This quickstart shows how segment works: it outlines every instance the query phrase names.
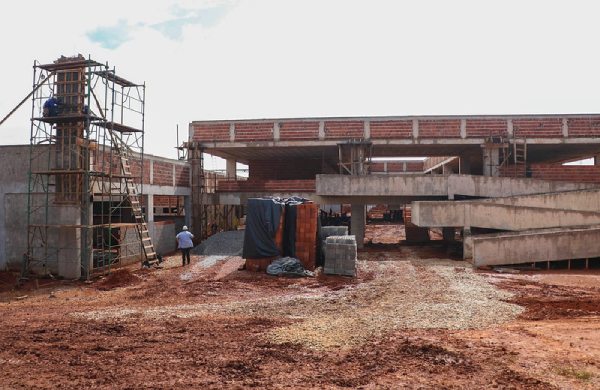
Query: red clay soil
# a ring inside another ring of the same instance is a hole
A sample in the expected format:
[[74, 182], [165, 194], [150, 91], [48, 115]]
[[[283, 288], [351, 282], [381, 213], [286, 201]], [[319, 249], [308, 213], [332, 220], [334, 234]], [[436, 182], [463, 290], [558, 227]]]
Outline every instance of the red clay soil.
[[[242, 260], [234, 258], [207, 268], [193, 268], [201, 259], [193, 256], [192, 267], [178, 267], [179, 257], [167, 258], [166, 269], [145, 271], [134, 269], [122, 270], [94, 283], [42, 288], [29, 292], [29, 298], [17, 300], [11, 294], [6, 302], [1, 302], [0, 353], [3, 374], [0, 378], [0, 388], [73, 389], [91, 388], [120, 389], [158, 388], [167, 389], [223, 388], [301, 388], [546, 389], [593, 389], [600, 384], [598, 362], [584, 357], [588, 350], [549, 340], [554, 331], [566, 331], [559, 326], [568, 326], [569, 338], [585, 337], [593, 354], [600, 350], [600, 320], [598, 313], [599, 292], [596, 288], [560, 287], [533, 282], [520, 275], [500, 276], [490, 273], [482, 276], [516, 294], [513, 301], [528, 308], [521, 318], [500, 327], [476, 330], [410, 329], [392, 331], [353, 348], [316, 350], [298, 344], [269, 342], [262, 336], [270, 330], [294, 322], [293, 317], [266, 318], [260, 312], [244, 315], [207, 314], [188, 318], [174, 315], [152, 318], [132, 314], [125, 319], [112, 317], [87, 318], [73, 314], [144, 307], [212, 304], [282, 296], [307, 287], [325, 293], [359, 285], [375, 278], [373, 274], [364, 273], [355, 278], [320, 276], [316, 278], [288, 279], [235, 270]], [[361, 254], [369, 262], [387, 261], [398, 262], [419, 252], [419, 248], [403, 249], [394, 252]]]
[[141, 281], [140, 277], [134, 274], [127, 268], [121, 268], [113, 271], [94, 285], [100, 290], [109, 290], [118, 287], [123, 287], [135, 284]]

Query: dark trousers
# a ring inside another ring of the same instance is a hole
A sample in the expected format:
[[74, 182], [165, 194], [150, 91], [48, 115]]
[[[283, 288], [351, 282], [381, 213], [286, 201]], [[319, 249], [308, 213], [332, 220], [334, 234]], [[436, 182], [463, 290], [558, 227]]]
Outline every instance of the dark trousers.
[[182, 255], [182, 265], [186, 265], [186, 258], [187, 260], [187, 264], [190, 264], [190, 252], [191, 248], [180, 248]]

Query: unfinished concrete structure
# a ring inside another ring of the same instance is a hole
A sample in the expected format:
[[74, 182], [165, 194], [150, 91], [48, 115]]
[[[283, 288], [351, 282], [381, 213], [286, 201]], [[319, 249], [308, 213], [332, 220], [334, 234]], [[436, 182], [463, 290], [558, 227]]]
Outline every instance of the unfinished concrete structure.
[[[596, 228], [574, 229], [577, 225], [595, 226], [599, 220], [595, 210], [572, 210], [563, 204], [550, 206], [544, 196], [575, 197], [573, 202], [597, 202], [598, 193], [563, 193], [595, 187], [600, 184], [600, 166], [564, 166], [563, 162], [597, 156], [600, 145], [600, 115], [539, 115], [316, 118], [224, 121], [197, 121], [189, 124], [189, 141], [183, 145], [195, 153], [196, 159], [192, 159], [192, 173], [202, 151], [226, 159], [228, 169], [233, 170], [237, 161], [249, 165], [248, 180], [234, 180], [235, 172], [228, 175], [231, 179], [219, 181], [215, 194], [206, 194], [194, 187], [194, 208], [205, 204], [243, 205], [249, 197], [269, 195], [283, 196], [298, 195], [313, 199], [321, 205], [350, 204], [352, 211], [351, 234], [356, 236], [360, 248], [364, 236], [365, 206], [371, 204], [405, 205], [426, 200], [431, 202], [412, 204], [412, 223], [418, 228], [438, 227], [447, 232], [444, 236], [450, 238], [458, 227], [465, 233], [465, 257], [472, 257], [475, 265], [539, 262], [600, 256], [600, 251], [579, 251]], [[510, 242], [511, 248], [528, 247], [534, 238], [555, 247], [568, 241], [570, 250], [553, 251], [541, 246], [522, 256], [501, 247], [501, 242]], [[395, 161], [391, 158], [428, 157], [424, 162]], [[467, 201], [474, 198], [507, 198], [496, 202]], [[513, 232], [474, 235], [484, 229]], [[526, 198], [543, 206], [527, 204]], [[557, 234], [565, 238], [561, 241], [554, 238]], [[198, 229], [197, 218], [191, 223]], [[389, 159], [375, 162], [376, 157]]]
[[[155, 199], [168, 204], [168, 213], [183, 216], [183, 204], [190, 201], [189, 170], [186, 163], [153, 157], [149, 159], [144, 154], [145, 85], [125, 80], [105, 64], [78, 56], [62, 57], [50, 64], [34, 64], [30, 146], [3, 147], [2, 162], [6, 168], [2, 178], [0, 225], [0, 268], [20, 266], [23, 274], [52, 274], [67, 278], [88, 278], [98, 273], [104, 273], [114, 266], [142, 260], [152, 263], [157, 260], [158, 242], [161, 250], [171, 250], [175, 228], [167, 229], [154, 221]], [[170, 245], [161, 237], [168, 234]]]

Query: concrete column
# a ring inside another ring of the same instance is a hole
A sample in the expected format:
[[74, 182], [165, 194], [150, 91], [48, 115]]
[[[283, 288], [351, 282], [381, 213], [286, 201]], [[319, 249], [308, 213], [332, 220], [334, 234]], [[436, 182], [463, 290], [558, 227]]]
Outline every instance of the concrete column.
[[[81, 265], [82, 255], [81, 240], [81, 229], [71, 228], [65, 228], [63, 229], [57, 229], [56, 237], [49, 237], [49, 239], [56, 240], [57, 254], [57, 263], [58, 275], [67, 279], [79, 279], [81, 276]], [[71, 205], [62, 205], [52, 212], [57, 213], [54, 217], [54, 223], [66, 225], [79, 225], [81, 222], [81, 210], [79, 206]]]
[[274, 141], [279, 141], [280, 139], [280, 126], [279, 122], [275, 122], [273, 128], [273, 135]]
[[364, 139], [370, 139], [370, 121], [366, 120], [365, 122], [364, 120]]
[[235, 180], [237, 179], [236, 170], [236, 164], [237, 164], [236, 160], [231, 159], [227, 159], [226, 162], [226, 175], [228, 179], [232, 179]]
[[484, 176], [490, 176], [499, 177], [499, 163], [500, 165], [499, 156], [499, 148], [491, 148], [487, 147], [483, 149], [483, 172]]
[[152, 194], [148, 194], [147, 196], [146, 194], [146, 202], [145, 206], [146, 210], [146, 216], [147, 222], [154, 222], [154, 211], [153, 196]]
[[567, 118], [563, 118], [562, 121], [562, 133], [563, 137], [567, 138], [568, 136], [568, 120]]
[[466, 227], [464, 228], [463, 229], [463, 260], [467, 260], [472, 258], [472, 236], [470, 227]]
[[366, 206], [363, 204], [351, 204], [351, 234], [356, 236], [357, 248], [363, 248], [364, 246], [365, 231], [366, 213]]
[[460, 124], [460, 134], [461, 138], [465, 139], [467, 137], [466, 126], [466, 119], [461, 119]]
[[190, 196], [184, 196], [184, 224], [189, 227], [192, 225], [192, 197]]
[[319, 140], [324, 140], [325, 138], [325, 126], [324, 121], [320, 121], [319, 123], [318, 136]]
[[412, 122], [412, 137], [415, 139], [419, 137], [419, 124], [417, 119], [413, 119]]
[[230, 134], [230, 142], [234, 142], [235, 140], [235, 125], [234, 123], [230, 123], [229, 136]]

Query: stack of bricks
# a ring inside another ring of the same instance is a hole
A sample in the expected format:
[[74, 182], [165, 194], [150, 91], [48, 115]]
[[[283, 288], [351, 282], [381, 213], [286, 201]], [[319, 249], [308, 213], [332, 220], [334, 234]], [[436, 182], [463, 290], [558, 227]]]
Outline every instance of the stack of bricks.
[[297, 210], [296, 225], [296, 237], [295, 250], [296, 256], [307, 270], [314, 270], [316, 266], [317, 225], [319, 208], [315, 203], [307, 203], [295, 206]]
[[343, 236], [333, 236], [327, 237], [325, 244], [325, 261], [324, 270], [325, 274], [329, 274], [349, 276], [356, 276], [357, 246], [355, 236], [351, 235], [345, 235]]

